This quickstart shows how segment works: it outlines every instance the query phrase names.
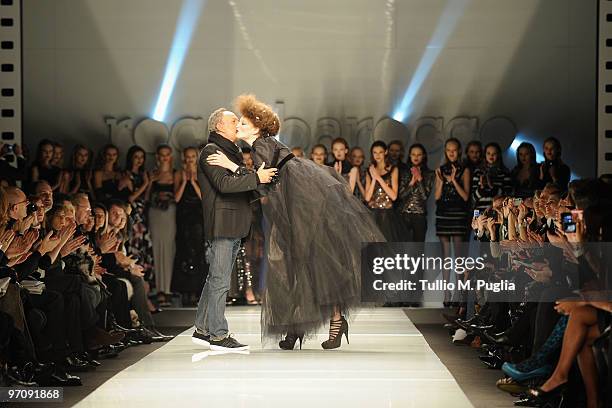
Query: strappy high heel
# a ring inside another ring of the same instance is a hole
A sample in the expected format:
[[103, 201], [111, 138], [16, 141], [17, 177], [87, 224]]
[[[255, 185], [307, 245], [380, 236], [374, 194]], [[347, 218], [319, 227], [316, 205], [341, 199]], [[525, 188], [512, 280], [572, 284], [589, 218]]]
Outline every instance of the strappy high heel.
[[288, 333], [285, 338], [279, 342], [279, 347], [284, 350], [293, 350], [295, 345], [296, 341], [299, 340], [300, 347], [300, 351], [302, 348], [302, 344], [304, 336], [304, 333], [299, 334], [293, 333]]
[[333, 349], [337, 348], [341, 346], [341, 341], [342, 335], [345, 335], [348, 344], [350, 344], [348, 334], [348, 323], [342, 315], [339, 320], [330, 320], [329, 339], [323, 342], [321, 345], [323, 349]]

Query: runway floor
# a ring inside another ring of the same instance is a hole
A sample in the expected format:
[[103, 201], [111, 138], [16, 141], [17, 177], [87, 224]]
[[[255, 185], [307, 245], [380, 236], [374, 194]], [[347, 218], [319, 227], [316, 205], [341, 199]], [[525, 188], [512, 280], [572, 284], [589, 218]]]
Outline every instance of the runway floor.
[[170, 342], [114, 376], [76, 405], [78, 407], [181, 407], [393, 407], [471, 407], [469, 400], [449, 372], [401, 309], [362, 309], [350, 324], [350, 346], [344, 340], [341, 349], [327, 351], [321, 350], [320, 343], [328, 337], [326, 331], [305, 342], [302, 350], [283, 351], [271, 344], [262, 349], [259, 322], [259, 310], [227, 310], [230, 329], [237, 339], [252, 346], [249, 352], [218, 354], [190, 342], [193, 329], [187, 330]]

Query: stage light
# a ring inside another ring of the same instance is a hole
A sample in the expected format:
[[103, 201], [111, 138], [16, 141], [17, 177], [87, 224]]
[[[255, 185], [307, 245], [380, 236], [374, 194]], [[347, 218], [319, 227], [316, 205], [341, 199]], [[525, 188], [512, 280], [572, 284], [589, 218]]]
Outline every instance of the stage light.
[[179, 15], [175, 32], [158, 97], [152, 116], [153, 119], [163, 122], [165, 118], [169, 101], [171, 97], [189, 47], [193, 33], [206, 0], [184, 0]]
[[444, 9], [439, 19], [435, 30], [411, 79], [409, 85], [402, 98], [400, 103], [393, 111], [392, 118], [400, 122], [404, 121], [409, 117], [412, 104], [415, 98], [428, 76], [440, 53], [446, 44], [470, 0], [447, 0], [447, 4]]
[[544, 157], [542, 153], [540, 153], [538, 147], [540, 143], [529, 140], [523, 133], [518, 133], [513, 141], [510, 146], [510, 150], [515, 154], [521, 143], [525, 142], [527, 143], [531, 143], [534, 147], [536, 151], [536, 158], [537, 162], [544, 162]]

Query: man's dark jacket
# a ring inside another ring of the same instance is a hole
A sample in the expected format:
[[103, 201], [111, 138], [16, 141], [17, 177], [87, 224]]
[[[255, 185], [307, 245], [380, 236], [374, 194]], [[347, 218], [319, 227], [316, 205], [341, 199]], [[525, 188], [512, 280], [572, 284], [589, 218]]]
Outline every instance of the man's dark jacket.
[[[251, 225], [252, 212], [249, 205], [251, 192], [257, 188], [258, 178], [256, 173], [245, 169], [241, 149], [233, 142], [212, 131], [209, 136], [208, 143], [199, 153], [198, 180], [202, 190], [202, 202], [204, 221], [204, 239], [209, 240], [216, 238], [242, 238], [248, 235]], [[241, 167], [235, 174], [222, 167], [209, 165], [206, 160], [208, 156], [217, 152], [218, 150], [223, 152], [229, 159]]]

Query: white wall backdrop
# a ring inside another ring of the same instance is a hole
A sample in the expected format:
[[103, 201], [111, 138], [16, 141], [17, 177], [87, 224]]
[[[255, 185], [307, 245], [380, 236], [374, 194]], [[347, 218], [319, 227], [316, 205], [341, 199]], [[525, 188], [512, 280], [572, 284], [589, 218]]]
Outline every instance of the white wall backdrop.
[[[596, 30], [597, 0], [207, 0], [204, 6], [164, 119], [169, 128], [182, 117], [206, 117], [217, 106], [229, 106], [237, 93], [253, 92], [271, 104], [281, 100], [285, 118], [300, 118], [288, 121], [283, 137], [291, 144], [312, 144], [322, 136], [342, 135], [354, 143], [368, 144], [371, 137], [415, 137], [441, 140], [452, 131], [453, 117], [468, 117], [469, 127], [457, 128], [455, 134], [467, 138], [472, 131], [478, 138], [488, 118], [507, 117], [523, 138], [539, 143], [550, 134], [562, 140], [566, 160], [578, 176], [595, 175]], [[54, 138], [66, 143], [85, 142], [94, 149], [111, 140], [105, 118], [131, 118], [132, 127], [153, 113], [183, 0], [23, 0], [24, 136], [31, 150], [42, 137]], [[416, 95], [404, 127], [386, 120], [374, 131], [379, 119], [392, 114], [415, 74], [436, 30], [447, 31], [448, 37], [437, 58]], [[484, 139], [499, 139], [509, 145], [507, 120], [489, 127]], [[458, 7], [456, 27], [441, 18], [451, 2], [467, 3], [464, 8]], [[114, 134], [121, 147], [132, 144], [129, 130]], [[416, 129], [430, 116], [437, 125], [419, 135]], [[187, 124], [185, 134], [201, 126], [194, 122]], [[187, 142], [174, 140], [176, 147]], [[433, 150], [440, 143], [430, 142]]]

